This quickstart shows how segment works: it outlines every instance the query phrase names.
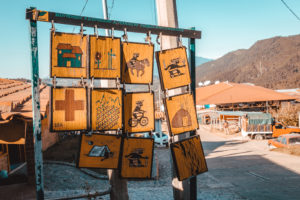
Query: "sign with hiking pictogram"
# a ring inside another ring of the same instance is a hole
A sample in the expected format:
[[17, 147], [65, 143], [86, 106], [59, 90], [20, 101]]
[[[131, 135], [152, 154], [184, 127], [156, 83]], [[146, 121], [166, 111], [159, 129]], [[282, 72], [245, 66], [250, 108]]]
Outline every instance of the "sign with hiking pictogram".
[[122, 45], [123, 49], [122, 73], [122, 82], [132, 84], [147, 84], [152, 83], [153, 71], [153, 62], [154, 50], [154, 46], [153, 44], [133, 43], [124, 42]]
[[122, 139], [121, 136], [113, 135], [102, 135], [98, 134], [88, 135], [82, 134], [81, 139], [80, 148], [80, 152], [78, 161], [77, 165], [78, 167], [93, 168], [117, 169], [119, 165], [119, 160], [121, 144]]
[[129, 93], [125, 94], [124, 99], [124, 112], [124, 120], [125, 132], [133, 133], [134, 132], [145, 132], [149, 131], [154, 130], [154, 97], [153, 93], [145, 92], [147, 93]]
[[185, 47], [180, 47], [178, 48], [170, 49], [157, 52], [156, 53], [156, 58], [162, 84], [162, 86], [163, 90], [177, 88], [183, 86], [189, 85], [191, 82], [189, 68], [189, 66]]
[[121, 76], [121, 47], [120, 38], [101, 37], [91, 36], [89, 37], [89, 41], [90, 67], [90, 76], [96, 78], [120, 78]]
[[140, 178], [147, 179], [151, 178], [152, 168], [153, 155], [154, 141], [152, 138], [124, 138], [123, 146], [122, 150], [121, 167], [121, 177], [126, 178]]
[[51, 77], [74, 78], [82, 78], [80, 77], [87, 78], [87, 36], [78, 34], [62, 33], [56, 32], [51, 34]]
[[83, 130], [87, 130], [87, 98], [86, 89], [82, 88], [52, 88], [52, 106], [51, 127], [52, 131], [62, 131]]
[[169, 123], [170, 132], [175, 135], [181, 133], [198, 129], [198, 123], [197, 119], [195, 106], [192, 94], [182, 94], [184, 95], [179, 95], [171, 97], [165, 100], [167, 111], [168, 125]]
[[181, 181], [191, 177], [205, 172], [208, 171], [206, 161], [201, 142], [200, 137], [198, 134], [197, 136], [173, 143], [171, 143], [170, 147], [171, 149], [173, 162], [175, 166], [175, 170], [178, 178]]
[[113, 130], [122, 129], [122, 90], [114, 89], [93, 89], [91, 92], [91, 114], [92, 130]]

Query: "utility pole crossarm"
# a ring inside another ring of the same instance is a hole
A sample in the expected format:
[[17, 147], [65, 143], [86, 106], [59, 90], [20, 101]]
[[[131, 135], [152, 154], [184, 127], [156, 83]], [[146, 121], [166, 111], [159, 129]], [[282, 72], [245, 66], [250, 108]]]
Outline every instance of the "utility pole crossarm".
[[185, 38], [189, 38], [200, 39], [201, 37], [201, 31], [191, 30], [187, 29], [175, 28], [160, 26], [144, 24], [135, 23], [127, 22], [112, 20], [108, 20], [97, 18], [66, 14], [37, 10], [34, 8], [26, 9], [26, 20], [32, 20], [39, 21], [50, 22], [54, 21], [54, 23], [81, 26], [82, 23], [86, 27], [94, 27], [96, 24], [98, 28], [111, 29], [122, 31], [126, 28], [128, 32], [147, 33], [151, 30], [151, 34], [155, 34], [158, 35], [162, 32], [162, 35], [174, 36], [178, 36], [180, 35]]

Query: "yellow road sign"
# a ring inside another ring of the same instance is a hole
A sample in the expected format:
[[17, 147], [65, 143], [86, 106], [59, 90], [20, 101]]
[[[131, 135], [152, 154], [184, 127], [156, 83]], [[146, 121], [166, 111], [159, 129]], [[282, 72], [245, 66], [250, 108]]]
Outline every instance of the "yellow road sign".
[[174, 96], [167, 99], [165, 101], [167, 109], [167, 115], [170, 131], [174, 135], [189, 131], [198, 129], [198, 123], [196, 114], [196, 110], [192, 94], [184, 94], [182, 95]]
[[86, 89], [82, 88], [52, 88], [52, 120], [51, 127], [53, 131], [61, 131], [82, 130], [87, 130], [87, 98]]
[[154, 97], [153, 93], [152, 93], [146, 92], [148, 93], [129, 93], [125, 94], [124, 99], [124, 120], [125, 132], [133, 133], [134, 132], [145, 132], [149, 131], [154, 130]]
[[123, 50], [122, 73], [122, 81], [126, 83], [145, 84], [152, 83], [153, 71], [153, 64], [154, 46], [153, 44], [149, 45], [150, 44], [138, 43], [131, 43], [125, 42], [122, 44]]
[[78, 167], [94, 168], [98, 168], [117, 169], [118, 167], [119, 159], [121, 144], [121, 140], [122, 140], [121, 136], [113, 135], [98, 135], [94, 134], [89, 136], [82, 134], [80, 150], [80, 156], [78, 162]]
[[92, 129], [95, 130], [113, 130], [122, 129], [122, 90], [114, 89], [93, 89], [91, 93], [92, 94], [91, 101], [91, 109]]
[[160, 77], [162, 81], [162, 86], [163, 90], [175, 88], [188, 85], [191, 83], [189, 67], [186, 51], [186, 47], [180, 47], [178, 48], [170, 49], [157, 52], [156, 53], [156, 57], [158, 68], [160, 73]]
[[176, 172], [179, 180], [181, 181], [188, 178], [192, 176], [195, 176], [208, 170], [201, 142], [199, 136], [196, 136], [191, 138], [171, 144], [170, 146], [172, 154], [173, 162], [175, 166]]
[[153, 155], [154, 140], [151, 138], [124, 138], [122, 153], [121, 176], [121, 177], [126, 178], [142, 178], [146, 179], [151, 178], [152, 167]]
[[115, 38], [113, 39], [109, 37], [102, 37], [90, 36], [90, 63], [90, 76], [96, 78], [120, 78], [121, 76], [121, 49], [120, 38]]
[[56, 32], [55, 33], [51, 32], [51, 77], [57, 76], [55, 77], [72, 78], [82, 78], [80, 77], [87, 78], [87, 39], [86, 35], [66, 33], [62, 33]]

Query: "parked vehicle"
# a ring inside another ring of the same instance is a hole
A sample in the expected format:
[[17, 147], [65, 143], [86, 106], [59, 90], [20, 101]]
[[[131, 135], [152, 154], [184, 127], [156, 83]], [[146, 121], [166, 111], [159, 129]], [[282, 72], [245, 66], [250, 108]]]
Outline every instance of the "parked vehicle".
[[283, 123], [279, 122], [278, 122], [273, 125], [273, 132], [272, 137], [277, 137], [281, 135], [293, 133], [293, 132], [295, 133], [299, 133], [300, 135], [300, 128], [296, 127], [289, 126], [285, 126]]
[[[155, 145], [164, 145], [168, 147], [169, 143], [169, 138], [167, 134], [160, 132], [162, 133], [157, 132], [153, 132], [152, 136], [151, 136], [154, 140]], [[149, 136], [149, 134], [147, 133], [134, 133], [136, 134], [132, 134], [132, 136], [137, 137], [141, 137], [148, 138]]]
[[249, 136], [251, 139], [255, 139], [259, 140], [272, 137], [275, 138], [281, 135], [293, 133], [300, 133], [300, 128], [294, 127], [285, 126], [283, 123], [279, 122], [274, 122], [272, 117], [270, 113], [265, 113], [255, 112], [251, 113], [250, 112], [248, 113], [242, 117], [242, 124], [241, 122], [242, 130], [242, 135], [245, 136]]
[[287, 147], [293, 145], [300, 145], [300, 134], [294, 133], [290, 134], [285, 134], [273, 139], [268, 140], [268, 145], [270, 149], [283, 147]]

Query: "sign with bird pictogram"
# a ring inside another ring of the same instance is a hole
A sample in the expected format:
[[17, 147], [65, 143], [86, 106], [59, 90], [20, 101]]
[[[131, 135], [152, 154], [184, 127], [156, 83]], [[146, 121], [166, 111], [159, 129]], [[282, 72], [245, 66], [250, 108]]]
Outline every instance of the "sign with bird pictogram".
[[176, 88], [188, 85], [191, 83], [189, 67], [186, 51], [186, 47], [178, 47], [180, 48], [169, 49], [157, 52], [156, 53], [156, 59], [161, 80], [163, 90]]
[[80, 77], [87, 78], [87, 36], [79, 34], [64, 33], [54, 32], [56, 33], [51, 32], [51, 77], [72, 78], [82, 78]]
[[124, 124], [125, 132], [131, 133], [138, 132], [146, 132], [155, 130], [154, 125], [154, 94], [149, 92], [142, 93], [126, 93], [124, 97], [124, 110]]
[[121, 177], [124, 178], [132, 178], [149, 179], [151, 178], [153, 158], [154, 139], [150, 138], [134, 138], [128, 137], [130, 138], [124, 138], [123, 147], [122, 146], [121, 168]]
[[91, 36], [89, 37], [90, 45], [89, 43], [90, 65], [90, 76], [96, 78], [104, 78], [109, 79], [114, 78], [121, 78], [121, 47], [120, 38], [101, 37]]
[[116, 169], [118, 168], [120, 151], [121, 145], [122, 137], [117, 135], [108, 135], [96, 134], [88, 135], [82, 134], [81, 138], [80, 147], [80, 151], [79, 158], [77, 164], [78, 167], [93, 168], [97, 168]]
[[134, 43], [124, 42], [122, 45], [123, 50], [122, 71], [122, 81], [123, 83], [134, 84], [147, 84], [152, 83], [153, 77], [153, 64], [154, 48], [154, 44]]
[[52, 88], [52, 106], [51, 127], [52, 131], [61, 131], [82, 130], [87, 130], [87, 98], [86, 89], [82, 88]]
[[192, 94], [182, 94], [184, 95], [179, 95], [168, 98], [165, 100], [165, 104], [167, 109], [167, 116], [170, 132], [170, 133], [174, 135], [194, 130], [198, 129], [198, 123], [197, 119], [196, 110]]
[[97, 131], [122, 129], [122, 90], [114, 89], [93, 89], [91, 92], [91, 111], [92, 129]]
[[208, 171], [206, 161], [201, 142], [200, 137], [199, 135], [193, 137], [173, 143], [172, 142], [170, 146], [172, 154], [172, 157], [178, 179], [181, 181], [191, 177], [205, 172]]

